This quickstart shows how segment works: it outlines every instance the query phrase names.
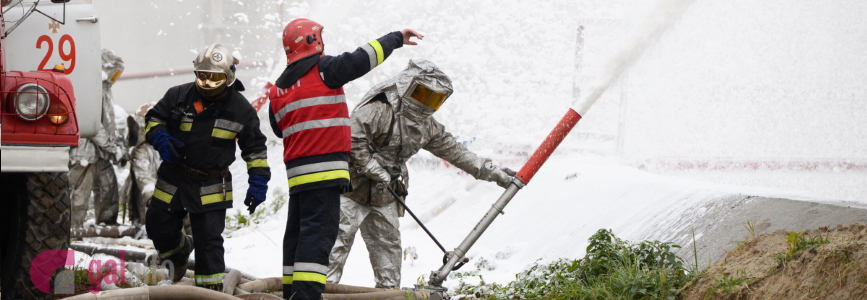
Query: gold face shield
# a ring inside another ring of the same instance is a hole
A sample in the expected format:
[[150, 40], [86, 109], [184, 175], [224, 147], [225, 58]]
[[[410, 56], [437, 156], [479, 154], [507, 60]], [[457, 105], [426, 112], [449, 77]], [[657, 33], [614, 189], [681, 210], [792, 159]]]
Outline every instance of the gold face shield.
[[211, 90], [216, 89], [220, 87], [225, 84], [227, 80], [227, 76], [225, 73], [209, 72], [196, 72], [196, 84], [202, 89], [207, 90]]
[[442, 94], [430, 89], [425, 86], [420, 84], [416, 84], [416, 85], [411, 91], [409, 96], [419, 102], [437, 111], [445, 101], [449, 95]]

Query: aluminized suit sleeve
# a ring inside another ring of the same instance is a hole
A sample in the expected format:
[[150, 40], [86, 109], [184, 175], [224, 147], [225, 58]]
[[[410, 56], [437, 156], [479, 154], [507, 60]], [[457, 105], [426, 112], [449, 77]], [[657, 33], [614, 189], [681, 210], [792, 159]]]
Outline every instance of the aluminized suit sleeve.
[[122, 149], [121, 142], [115, 121], [112, 87], [114, 82], [110, 80], [116, 72], [122, 72], [124, 69], [124, 61], [111, 50], [103, 49], [101, 54], [102, 68], [102, 109], [101, 124], [98, 134], [91, 139], [99, 149], [101, 158], [115, 161], [120, 158]]
[[[373, 157], [372, 156], [371, 149], [379, 146], [383, 143], [392, 119], [393, 115], [390, 105], [384, 103], [379, 101], [375, 101], [367, 104], [356, 109], [350, 117], [352, 146], [351, 145], [350, 158], [353, 167], [361, 173]], [[397, 138], [397, 133], [393, 133], [393, 138]]]
[[102, 104], [102, 113], [100, 126], [97, 135], [90, 139], [99, 150], [98, 154], [104, 159], [109, 159], [113, 161], [118, 157], [117, 132], [114, 117], [114, 109], [112, 95], [110, 87], [103, 83]]
[[453, 135], [446, 131], [443, 125], [438, 122], [434, 119], [430, 117], [430, 131], [432, 135], [431, 140], [422, 148], [441, 158], [452, 164], [471, 175], [476, 179], [497, 182], [503, 181], [504, 174], [499, 167], [493, 165], [490, 160], [481, 158], [469, 150], [456, 140]]

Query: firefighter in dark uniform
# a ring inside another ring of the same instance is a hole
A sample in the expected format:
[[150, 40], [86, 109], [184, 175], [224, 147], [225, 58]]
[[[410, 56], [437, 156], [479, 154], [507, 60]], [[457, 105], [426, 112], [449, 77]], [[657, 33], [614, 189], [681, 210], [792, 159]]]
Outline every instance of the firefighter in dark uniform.
[[276, 135], [284, 139], [284, 161], [287, 173], [290, 196], [289, 213], [283, 244], [283, 298], [298, 300], [319, 299], [325, 286], [330, 253], [337, 236], [340, 217], [340, 194], [351, 190], [348, 159], [351, 146], [351, 134], [348, 111], [342, 86], [363, 75], [382, 63], [394, 50], [405, 44], [416, 45], [410, 37], [424, 38], [411, 29], [390, 33], [349, 52], [336, 56], [323, 55], [322, 25], [308, 19], [295, 19], [286, 26], [283, 33], [283, 43], [288, 65], [271, 89], [269, 110], [271, 125]]
[[[147, 139], [160, 154], [163, 161], [158, 170], [158, 180], [147, 211], [146, 224], [148, 236], [152, 239], [161, 259], [172, 261], [174, 269], [173, 280], [178, 281], [184, 276], [187, 260], [193, 248], [197, 249], [195, 256], [195, 285], [221, 291], [225, 268], [222, 232], [225, 227], [226, 210], [233, 205], [232, 175], [227, 168], [235, 161], [236, 141], [247, 164], [249, 188], [244, 202], [251, 213], [265, 200], [270, 172], [267, 162], [266, 138], [260, 130], [260, 124], [255, 108], [238, 92], [244, 90], [242, 83], [235, 79], [235, 66], [238, 62], [227, 48], [215, 43], [200, 53], [194, 62], [196, 81], [170, 88], [165, 95], [145, 116]], [[192, 239], [182, 233], [183, 219], [189, 212], [192, 228]]]

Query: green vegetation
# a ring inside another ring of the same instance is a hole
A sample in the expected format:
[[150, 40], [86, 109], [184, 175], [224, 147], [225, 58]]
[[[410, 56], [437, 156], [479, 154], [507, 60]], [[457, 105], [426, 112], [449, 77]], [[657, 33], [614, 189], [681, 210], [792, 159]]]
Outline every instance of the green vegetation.
[[787, 251], [782, 253], [775, 254], [775, 257], [779, 263], [779, 266], [787, 266], [788, 261], [798, 256], [802, 250], [816, 248], [822, 245], [830, 243], [828, 239], [822, 236], [805, 236], [804, 233], [798, 232], [789, 232], [786, 243], [787, 243]]
[[728, 296], [734, 291], [736, 287], [743, 284], [748, 285], [758, 279], [754, 277], [748, 277], [743, 270], [738, 270], [735, 277], [727, 273], [720, 274], [720, 278], [718, 279], [711, 285], [711, 289], [708, 290], [709, 293], [713, 293], [717, 295], [724, 296]]
[[[78, 266], [66, 267], [67, 270], [72, 270], [73, 274], [74, 294], [81, 294], [90, 292], [91, 290], [95, 291], [99, 290], [100, 283], [109, 275], [114, 276], [114, 280], [119, 280], [123, 274], [119, 275], [111, 272], [110, 268], [103, 267], [98, 273], [92, 273], [86, 268]], [[117, 282], [115, 285], [120, 288], [130, 288], [135, 286], [131, 285], [128, 281], [124, 281], [124, 283]]]
[[253, 214], [248, 214], [237, 211], [235, 215], [226, 215], [226, 230], [231, 232], [254, 224], [258, 224], [267, 218], [277, 213], [288, 201], [288, 195], [283, 191], [278, 191], [274, 193], [270, 200], [260, 205]]
[[[493, 283], [489, 284], [478, 274], [478, 269], [474, 271], [454, 273], [455, 277], [461, 279], [456, 292], [484, 299], [676, 299], [682, 287], [694, 277], [696, 270], [688, 270], [683, 261], [673, 253], [672, 249], [681, 247], [671, 243], [655, 241], [643, 241], [639, 243], [633, 243], [619, 239], [610, 230], [601, 229], [590, 238], [585, 257], [577, 260], [561, 259], [548, 264], [536, 264], [528, 270], [516, 275], [516, 280], [505, 285]], [[464, 279], [469, 277], [477, 277], [482, 281], [476, 285], [467, 284]]]
[[732, 252], [738, 252], [742, 251], [747, 248], [748, 245], [757, 238], [755, 230], [756, 220], [747, 221], [743, 226], [749, 234], [743, 241], [738, 241], [735, 248]]
[[426, 286], [427, 282], [427, 280], [426, 275], [419, 275], [421, 276], [417, 277], [415, 285], [417, 285], [418, 288], [423, 288]]

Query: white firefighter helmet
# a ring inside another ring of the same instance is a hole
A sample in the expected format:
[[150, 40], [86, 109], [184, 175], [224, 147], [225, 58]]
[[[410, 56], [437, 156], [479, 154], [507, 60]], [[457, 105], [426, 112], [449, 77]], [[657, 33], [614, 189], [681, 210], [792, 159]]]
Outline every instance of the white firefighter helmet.
[[223, 86], [232, 86], [235, 82], [235, 65], [239, 63], [238, 59], [233, 57], [230, 51], [219, 43], [210, 45], [200, 52], [194, 61], [194, 71], [196, 74], [196, 83], [200, 89], [211, 90], [217, 89]]

